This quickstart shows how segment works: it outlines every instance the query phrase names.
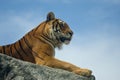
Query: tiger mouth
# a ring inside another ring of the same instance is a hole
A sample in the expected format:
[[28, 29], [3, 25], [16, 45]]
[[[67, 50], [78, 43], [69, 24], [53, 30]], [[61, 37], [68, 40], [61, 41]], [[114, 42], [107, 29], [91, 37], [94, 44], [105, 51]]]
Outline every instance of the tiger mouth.
[[60, 36], [60, 41], [63, 42], [67, 41], [71, 41], [71, 38], [61, 37]]

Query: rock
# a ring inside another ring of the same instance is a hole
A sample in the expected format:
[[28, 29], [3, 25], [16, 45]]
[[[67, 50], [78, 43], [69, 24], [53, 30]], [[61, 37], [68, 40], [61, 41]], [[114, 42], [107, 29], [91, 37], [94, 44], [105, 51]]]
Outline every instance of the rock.
[[59, 69], [51, 68], [46, 66], [38, 65], [23, 61], [7, 56], [3, 54], [0, 54], [0, 80], [95, 80], [95, 78], [96, 77], [92, 76], [88, 78], [89, 77], [85, 77], [75, 74], [74, 73]]

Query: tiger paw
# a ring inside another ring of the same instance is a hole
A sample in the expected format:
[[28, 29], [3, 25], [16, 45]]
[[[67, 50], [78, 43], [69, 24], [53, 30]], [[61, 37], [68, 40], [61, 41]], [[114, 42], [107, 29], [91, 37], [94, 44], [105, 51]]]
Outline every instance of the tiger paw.
[[91, 70], [85, 69], [78, 69], [73, 72], [75, 73], [82, 76], [87, 76], [87, 77], [91, 76], [92, 72]]

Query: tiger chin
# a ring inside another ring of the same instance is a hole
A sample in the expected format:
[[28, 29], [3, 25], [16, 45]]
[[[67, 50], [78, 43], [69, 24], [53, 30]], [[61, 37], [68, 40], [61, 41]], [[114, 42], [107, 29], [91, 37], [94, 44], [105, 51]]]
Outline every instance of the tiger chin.
[[41, 65], [49, 66], [50, 67], [63, 69], [68, 71], [73, 72], [82, 76], [87, 76], [87, 77], [91, 75], [92, 73], [92, 71], [87, 69], [80, 68], [74, 65], [67, 62], [62, 61], [55, 58], [55, 48], [57, 48], [61, 49], [62, 45], [65, 44], [69, 44], [71, 40], [73, 35], [73, 31], [70, 28], [67, 23], [59, 19], [55, 18], [55, 16], [53, 12], [49, 12], [45, 21], [44, 21], [39, 25], [35, 28], [29, 32], [19, 40], [16, 42], [8, 45], [0, 46], [0, 53], [2, 53], [13, 57], [19, 59]]

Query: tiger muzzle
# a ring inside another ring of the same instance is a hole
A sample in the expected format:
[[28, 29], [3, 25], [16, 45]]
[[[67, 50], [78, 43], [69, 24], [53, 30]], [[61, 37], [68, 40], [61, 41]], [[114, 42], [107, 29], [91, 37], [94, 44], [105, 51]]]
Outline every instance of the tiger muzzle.
[[69, 33], [69, 36], [70, 34], [72, 38], [73, 33], [71, 30]]
[[67, 41], [71, 41], [71, 38], [62, 37], [60, 38], [61, 42], [65, 42], [67, 39]]
[[60, 37], [61, 42], [70, 41], [71, 41], [73, 33], [72, 30], [70, 33], [69, 31], [65, 37]]

